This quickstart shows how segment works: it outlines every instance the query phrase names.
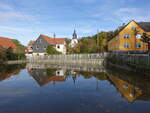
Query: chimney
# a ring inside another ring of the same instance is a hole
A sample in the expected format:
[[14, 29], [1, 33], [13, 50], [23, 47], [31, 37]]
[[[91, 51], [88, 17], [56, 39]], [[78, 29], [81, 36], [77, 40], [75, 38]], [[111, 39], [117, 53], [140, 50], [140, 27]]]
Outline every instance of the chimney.
[[54, 32], [53, 37], [54, 38], [56, 38], [56, 34]]

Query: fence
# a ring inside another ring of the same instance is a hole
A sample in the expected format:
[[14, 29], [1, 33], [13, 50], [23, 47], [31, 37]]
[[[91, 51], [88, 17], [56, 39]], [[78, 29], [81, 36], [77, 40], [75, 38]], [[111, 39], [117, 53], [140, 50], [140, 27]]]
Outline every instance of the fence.
[[148, 54], [125, 54], [121, 53], [123, 54], [117, 53], [110, 53], [109, 55], [108, 53], [108, 58], [112, 58], [112, 60], [116, 59], [116, 63], [118, 61], [124, 63], [131, 63], [135, 64], [140, 65], [150, 66], [150, 55]]
[[46, 63], [57, 64], [55, 63], [63, 64], [67, 64], [71, 63], [76, 64], [74, 63], [79, 64], [92, 64], [97, 65], [95, 64], [99, 65], [103, 64], [104, 60], [107, 55], [107, 53], [102, 53], [98, 54], [77, 54], [61, 55], [52, 55], [34, 56], [36, 55], [32, 56], [27, 56], [28, 63], [29, 62], [35, 62], [40, 63], [38, 62]]

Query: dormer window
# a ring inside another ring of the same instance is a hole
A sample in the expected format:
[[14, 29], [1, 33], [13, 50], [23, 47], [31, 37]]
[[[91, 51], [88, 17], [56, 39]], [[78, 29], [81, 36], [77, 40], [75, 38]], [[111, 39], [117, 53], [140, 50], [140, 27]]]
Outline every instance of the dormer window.
[[130, 35], [129, 34], [125, 34], [124, 37], [126, 39], [130, 38]]

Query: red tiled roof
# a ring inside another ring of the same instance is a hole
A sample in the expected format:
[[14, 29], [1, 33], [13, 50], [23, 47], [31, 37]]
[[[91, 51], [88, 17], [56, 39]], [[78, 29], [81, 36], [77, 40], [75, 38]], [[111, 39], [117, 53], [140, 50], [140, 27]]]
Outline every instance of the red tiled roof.
[[43, 38], [45, 40], [50, 44], [64, 44], [65, 40], [65, 38], [51, 38], [45, 35], [40, 35], [39, 38]]
[[14, 48], [12, 49], [18, 48], [16, 46], [11, 39], [2, 37], [0, 37], [0, 47], [1, 47]]
[[49, 83], [50, 82], [64, 82], [65, 80], [66, 79], [62, 76], [53, 76], [49, 78], [45, 80], [46, 81], [42, 84], [40, 85], [43, 86]]

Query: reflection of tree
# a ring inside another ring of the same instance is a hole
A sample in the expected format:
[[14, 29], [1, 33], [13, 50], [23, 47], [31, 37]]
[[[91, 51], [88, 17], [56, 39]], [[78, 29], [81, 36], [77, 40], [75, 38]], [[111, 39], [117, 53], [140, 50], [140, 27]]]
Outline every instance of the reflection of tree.
[[12, 76], [13, 75], [18, 75], [20, 72], [20, 70], [25, 68], [25, 64], [15, 64], [13, 65], [0, 65], [0, 80], [3, 80]]
[[107, 80], [107, 75], [105, 73], [93, 72], [85, 72], [79, 71], [81, 72], [77, 72], [79, 73], [86, 79], [88, 79], [92, 77], [94, 77], [98, 79], [99, 80]]
[[54, 76], [56, 73], [56, 69], [46, 69], [47, 75], [50, 77]]

